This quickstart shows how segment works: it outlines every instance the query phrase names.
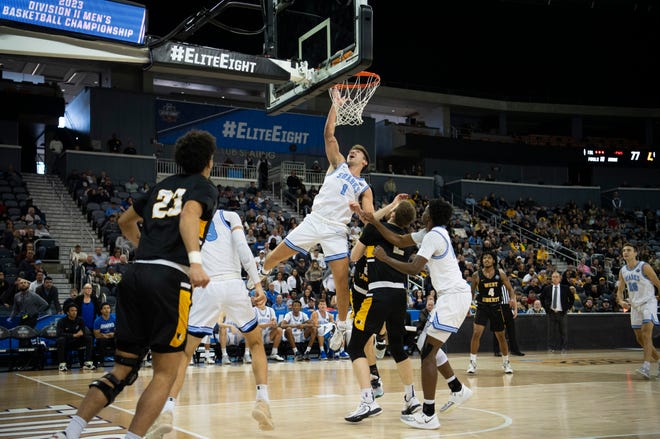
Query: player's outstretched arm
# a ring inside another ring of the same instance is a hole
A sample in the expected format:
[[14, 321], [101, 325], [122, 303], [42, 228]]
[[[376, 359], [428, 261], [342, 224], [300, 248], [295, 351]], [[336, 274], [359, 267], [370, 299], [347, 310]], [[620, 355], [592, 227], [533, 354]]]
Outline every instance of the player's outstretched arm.
[[[337, 167], [340, 164], [346, 160], [339, 150], [339, 144], [335, 136], [336, 120], [337, 116], [335, 107], [333, 103], [330, 108], [326, 121], [324, 132], [325, 147], [326, 155], [330, 164], [330, 171]], [[333, 94], [338, 92], [333, 90]]]
[[389, 256], [382, 247], [378, 246], [374, 249], [374, 256], [379, 260], [385, 263], [401, 273], [412, 275], [416, 275], [422, 271], [428, 261], [427, 259], [417, 254], [411, 262], [405, 262], [397, 260]]

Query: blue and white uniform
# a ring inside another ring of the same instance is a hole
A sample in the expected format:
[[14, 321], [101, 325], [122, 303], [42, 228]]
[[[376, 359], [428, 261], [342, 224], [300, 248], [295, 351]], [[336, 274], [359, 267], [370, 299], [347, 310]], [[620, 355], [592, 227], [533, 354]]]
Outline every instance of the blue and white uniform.
[[656, 326], [660, 325], [657, 313], [657, 300], [654, 286], [650, 279], [645, 276], [643, 269], [645, 262], [639, 261], [632, 269], [625, 265], [620, 269], [620, 273], [627, 287], [629, 297], [628, 299], [631, 306], [630, 314], [631, 318], [631, 325], [633, 329], [641, 328], [642, 324], [651, 322]]
[[247, 244], [242, 223], [237, 213], [231, 211], [217, 210], [209, 226], [205, 242], [201, 250], [203, 267], [211, 280], [206, 287], [195, 288], [188, 323], [188, 331], [193, 335], [199, 337], [210, 335], [222, 311], [233, 321], [242, 332], [249, 332], [257, 326], [257, 318], [249, 294], [241, 275], [241, 267], [245, 268], [252, 280], [259, 279], [254, 258]]
[[[450, 237], [445, 227], [437, 226], [424, 235], [417, 254], [428, 261], [427, 265], [433, 286], [437, 293], [437, 300], [435, 306], [428, 319], [424, 332], [436, 339], [446, 342], [451, 333], [456, 333], [462, 324], [469, 310], [472, 298], [469, 284], [463, 278], [452, 246]], [[420, 235], [413, 235], [413, 239], [419, 239]], [[425, 337], [420, 336], [419, 340], [423, 341]]]
[[310, 248], [320, 243], [327, 262], [348, 257], [348, 224], [353, 216], [349, 206], [350, 201], [358, 201], [360, 196], [370, 187], [363, 178], [352, 175], [346, 162], [344, 162], [335, 169], [327, 174], [321, 187], [314, 199], [311, 213], [305, 217], [302, 223], [291, 231], [285, 239], [286, 245], [300, 253], [307, 254]]

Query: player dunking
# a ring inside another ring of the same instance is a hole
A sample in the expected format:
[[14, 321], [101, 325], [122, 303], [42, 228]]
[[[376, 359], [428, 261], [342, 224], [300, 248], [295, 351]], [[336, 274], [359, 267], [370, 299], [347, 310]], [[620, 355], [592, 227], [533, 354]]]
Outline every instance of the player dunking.
[[321, 189], [314, 199], [311, 213], [305, 217], [301, 224], [290, 232], [284, 240], [266, 258], [261, 274], [265, 276], [278, 264], [299, 252], [307, 254], [310, 248], [320, 243], [335, 281], [338, 315], [336, 336], [331, 340], [330, 349], [338, 350], [342, 342], [340, 336], [348, 329], [346, 321], [349, 305], [349, 294], [348, 225], [353, 214], [348, 204], [361, 198], [362, 210], [373, 213], [373, 194], [367, 182], [360, 176], [362, 171], [369, 163], [368, 153], [362, 145], [356, 144], [350, 150], [346, 159], [341, 153], [335, 134], [335, 129], [337, 114], [334, 105], [329, 110], [324, 131], [325, 151], [330, 164]]
[[[176, 378], [186, 344], [188, 316], [191, 300], [192, 286], [206, 286], [210, 280], [202, 265], [200, 245], [215, 211], [218, 193], [216, 187], [209, 179], [216, 147], [215, 140], [208, 132], [191, 131], [176, 141], [175, 160], [185, 173], [170, 176], [153, 187], [146, 197], [136, 198], [133, 205], [120, 216], [119, 223], [122, 233], [137, 246], [135, 262], [129, 266], [118, 287], [115, 365], [111, 372], [92, 382], [83, 401], [64, 432], [54, 433], [53, 439], [78, 439], [89, 421], [104, 407], [111, 404], [124, 387], [134, 383], [146, 352], [151, 348], [153, 363], [153, 377], [139, 399], [136, 410], [125, 438], [136, 439], [143, 437], [158, 415]], [[141, 232], [137, 225], [141, 219], [143, 224]]]

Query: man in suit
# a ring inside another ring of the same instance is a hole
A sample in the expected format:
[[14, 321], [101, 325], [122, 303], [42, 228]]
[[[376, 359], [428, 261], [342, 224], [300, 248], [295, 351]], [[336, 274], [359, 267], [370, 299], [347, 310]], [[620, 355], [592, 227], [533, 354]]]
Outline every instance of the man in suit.
[[574, 301], [574, 296], [569, 289], [568, 285], [560, 284], [561, 280], [561, 276], [556, 270], [551, 276], [552, 283], [543, 288], [541, 294], [541, 299], [543, 307], [546, 311], [548, 322], [548, 341], [549, 351], [554, 352], [560, 350], [563, 354], [567, 349], [567, 342], [568, 338], [567, 329], [567, 313], [572, 308]]

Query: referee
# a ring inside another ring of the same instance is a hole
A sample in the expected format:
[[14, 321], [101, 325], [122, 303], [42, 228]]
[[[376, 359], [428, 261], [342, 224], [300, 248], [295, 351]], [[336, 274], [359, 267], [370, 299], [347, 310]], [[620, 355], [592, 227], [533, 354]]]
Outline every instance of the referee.
[[[514, 298], [512, 299], [506, 287], [502, 286], [502, 299], [501, 303], [505, 326], [505, 333], [507, 340], [508, 338], [509, 351], [511, 355], [524, 356], [525, 354], [521, 352], [517, 342], [515, 326], [515, 319], [518, 314], [517, 300]], [[493, 332], [493, 350], [495, 356], [500, 357], [501, 353], [499, 348], [499, 344], [495, 335]]]

